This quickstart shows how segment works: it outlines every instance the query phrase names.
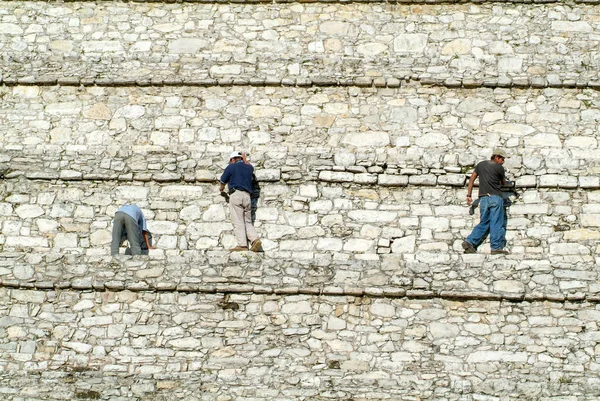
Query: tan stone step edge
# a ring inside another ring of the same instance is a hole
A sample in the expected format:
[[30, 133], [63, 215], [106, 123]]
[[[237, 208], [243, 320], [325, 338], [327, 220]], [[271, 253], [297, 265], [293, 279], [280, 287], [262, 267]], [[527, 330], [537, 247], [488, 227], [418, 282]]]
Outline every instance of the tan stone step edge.
[[[341, 171], [321, 170], [315, 180], [323, 182], [336, 183], [348, 183], [370, 185], [376, 185], [384, 187], [436, 186], [464, 187], [467, 182], [467, 175], [460, 173], [449, 173], [445, 171], [427, 174], [401, 174], [355, 173], [348, 171]], [[72, 170], [52, 171], [28, 171], [16, 170], [0, 174], [0, 179], [16, 179], [23, 177], [33, 180], [92, 181], [152, 182], [207, 183], [205, 184], [217, 183], [216, 178], [198, 177], [194, 174], [178, 173], [134, 173], [120, 174], [84, 173]], [[516, 177], [517, 188], [600, 189], [600, 177], [594, 175], [582, 176], [555, 174], [545, 174], [540, 176], [528, 175]], [[259, 182], [298, 181], [294, 179], [287, 180], [279, 174], [259, 175]]]
[[[360, 77], [347, 79], [330, 77], [292, 78], [235, 78], [231, 77], [215, 79], [190, 79], [176, 78], [126, 79], [63, 77], [13, 77], [0, 75], [0, 84], [11, 86], [23, 85], [46, 86], [102, 86], [106, 87], [133, 86], [197, 86], [202, 87], [225, 86], [289, 86], [300, 87], [351, 86], [362, 87], [397, 88], [410, 83], [418, 83], [424, 86], [439, 86], [453, 88], [479, 88], [483, 87], [496, 88], [583, 88], [600, 89], [600, 80], [592, 80], [584, 81], [561, 79], [555, 75], [544, 77], [502, 77], [490, 79], [453, 78], [441, 79], [429, 76], [415, 75], [400, 77]], [[547, 2], [543, 0], [534, 2]], [[600, 3], [600, 0], [592, 2]]]
[[551, 294], [541, 293], [506, 292], [462, 291], [408, 289], [396, 287], [341, 287], [335, 286], [313, 287], [274, 287], [262, 285], [234, 284], [206, 285], [163, 283], [152, 285], [145, 282], [128, 283], [123, 281], [92, 282], [91, 280], [77, 280], [61, 282], [32, 282], [13, 280], [0, 280], [0, 288], [10, 288], [26, 290], [52, 291], [59, 290], [110, 292], [128, 291], [137, 292], [171, 292], [194, 293], [219, 293], [228, 294], [239, 293], [277, 295], [287, 296], [296, 295], [331, 296], [350, 296], [380, 298], [435, 299], [441, 299], [460, 302], [476, 300], [487, 301], [536, 302], [581, 302], [600, 303], [600, 294], [571, 293], [567, 294], [555, 293]]
[[[259, 3], [275, 4], [298, 3], [340, 3], [344, 4], [361, 3], [373, 3], [377, 4], [381, 3], [400, 4], [438, 4], [477, 3], [477, 4], [494, 2], [499, 3], [503, 2], [508, 3], [523, 3], [527, 4], [534, 3], [567, 3], [562, 0], [160, 0], [125, 0], [134, 3], [172, 3], [176, 1], [182, 3], [220, 4], [222, 3], [229, 4], [255, 4]], [[92, 2], [97, 0], [65, 0], [65, 2], [83, 2], [81, 3]], [[576, 0], [575, 3], [594, 3], [596, 0]]]

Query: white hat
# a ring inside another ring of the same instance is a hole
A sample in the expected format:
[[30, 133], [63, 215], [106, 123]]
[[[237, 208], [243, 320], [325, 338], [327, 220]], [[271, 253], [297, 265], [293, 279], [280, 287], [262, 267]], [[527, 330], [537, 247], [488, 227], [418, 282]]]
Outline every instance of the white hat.
[[242, 157], [241, 153], [239, 151], [235, 151], [231, 153], [228, 160], [229, 160], [233, 159], [231, 158]]

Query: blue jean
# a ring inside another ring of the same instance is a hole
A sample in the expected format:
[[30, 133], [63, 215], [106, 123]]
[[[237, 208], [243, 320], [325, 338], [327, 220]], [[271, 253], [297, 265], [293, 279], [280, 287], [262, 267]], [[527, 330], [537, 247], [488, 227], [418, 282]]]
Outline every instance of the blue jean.
[[506, 211], [504, 207], [504, 201], [502, 197], [493, 195], [480, 198], [480, 222], [473, 230], [466, 240], [468, 242], [476, 248], [483, 243], [488, 234], [490, 234], [491, 250], [502, 249], [506, 246], [506, 241], [505, 237], [507, 220]]

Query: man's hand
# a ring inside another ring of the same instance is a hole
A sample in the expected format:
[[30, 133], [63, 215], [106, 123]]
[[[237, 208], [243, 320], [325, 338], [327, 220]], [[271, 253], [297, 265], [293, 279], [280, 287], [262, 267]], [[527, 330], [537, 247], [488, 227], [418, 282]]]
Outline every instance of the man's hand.
[[469, 207], [472, 203], [472, 197], [467, 195], [466, 200], [467, 200], [467, 204]]

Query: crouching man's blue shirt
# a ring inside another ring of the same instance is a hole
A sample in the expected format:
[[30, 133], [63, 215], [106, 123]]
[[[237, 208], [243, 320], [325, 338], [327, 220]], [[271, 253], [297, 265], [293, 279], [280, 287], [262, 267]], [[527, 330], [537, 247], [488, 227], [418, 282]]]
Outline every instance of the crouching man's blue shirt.
[[219, 181], [224, 184], [228, 184], [230, 192], [232, 189], [244, 191], [248, 193], [252, 193], [252, 175], [254, 169], [252, 165], [244, 163], [242, 159], [233, 163], [228, 165], [225, 169]]
[[145, 217], [141, 209], [137, 206], [128, 204], [121, 207], [118, 211], [125, 213], [130, 216], [136, 221], [141, 232], [148, 232], [148, 230]]

